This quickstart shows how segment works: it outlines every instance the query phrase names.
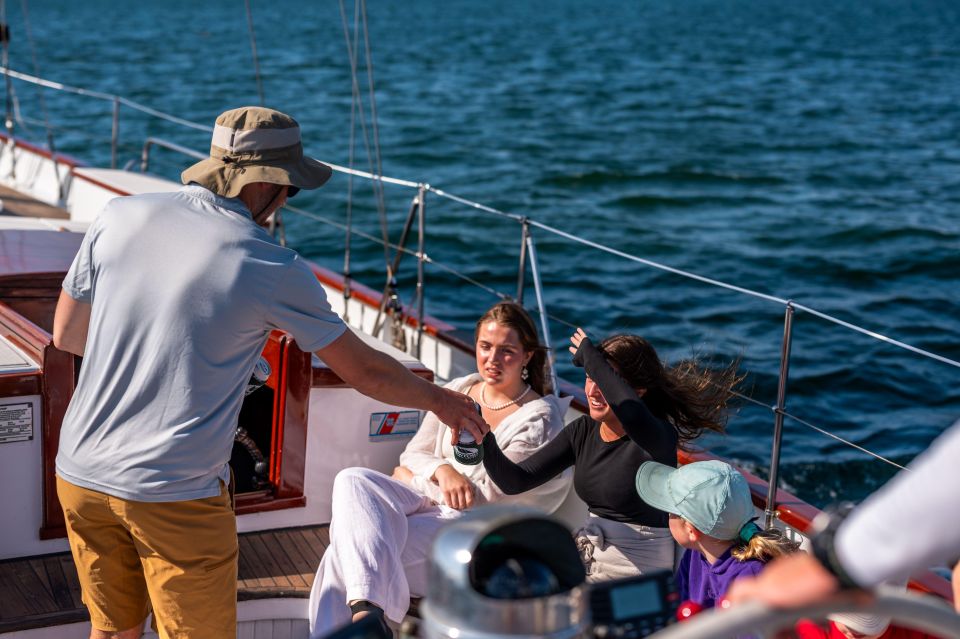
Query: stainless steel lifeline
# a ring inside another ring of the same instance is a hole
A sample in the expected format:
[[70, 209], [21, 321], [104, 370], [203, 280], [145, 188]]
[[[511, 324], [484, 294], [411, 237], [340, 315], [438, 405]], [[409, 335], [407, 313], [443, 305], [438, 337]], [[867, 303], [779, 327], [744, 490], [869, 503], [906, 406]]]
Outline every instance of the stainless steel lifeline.
[[[774, 426], [768, 504], [773, 504], [778, 480], [783, 418], [788, 417], [795, 421], [898, 468], [902, 466], [787, 412], [786, 402], [793, 314], [797, 311], [805, 312], [823, 320], [924, 357], [960, 369], [960, 362], [917, 347], [845, 321], [800, 303], [678, 269], [597, 243], [523, 216], [499, 210], [449, 193], [425, 183], [393, 178], [328, 163], [334, 171], [372, 180], [379, 183], [418, 189], [421, 208], [427, 192], [492, 215], [518, 222], [521, 228], [521, 245], [516, 299], [522, 302], [526, 264], [530, 263], [545, 342], [549, 346], [548, 314], [543, 297], [543, 285], [531, 231], [532, 227], [600, 251], [682, 277], [777, 304], [785, 309], [784, 338], [781, 348], [780, 371], [776, 404], [768, 406], [749, 397], [745, 400], [764, 406], [774, 412]], [[173, 116], [120, 96], [71, 86], [0, 67], [8, 82], [12, 78], [51, 89], [111, 102], [113, 106], [113, 122], [111, 142], [112, 165], [116, 165], [119, 128], [120, 106], [125, 106], [154, 117], [196, 130], [211, 132], [212, 127]], [[435, 261], [424, 252], [425, 210], [418, 210], [420, 237], [418, 251], [414, 252], [313, 213], [289, 206], [288, 210], [347, 231], [352, 234], [418, 257], [417, 307], [418, 319], [423, 319], [424, 265], [431, 264], [504, 300], [510, 297], [447, 265]], [[145, 171], [149, 164], [149, 147], [156, 145], [196, 158], [203, 158], [207, 155], [159, 138], [148, 138], [141, 159], [141, 169]], [[555, 362], [551, 351], [551, 378], [556, 389]], [[775, 515], [770, 505], [766, 514], [767, 525]], [[418, 329], [417, 352], [422, 338], [422, 320]]]

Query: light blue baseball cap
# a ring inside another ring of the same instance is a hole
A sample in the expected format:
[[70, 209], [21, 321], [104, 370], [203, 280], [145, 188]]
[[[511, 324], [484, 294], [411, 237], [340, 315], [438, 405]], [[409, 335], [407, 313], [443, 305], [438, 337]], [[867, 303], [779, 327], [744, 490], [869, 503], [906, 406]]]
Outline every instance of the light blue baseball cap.
[[755, 517], [750, 491], [746, 479], [730, 465], [718, 460], [691, 463], [677, 468], [651, 461], [643, 463], [638, 470], [636, 477], [636, 488], [639, 495], [646, 503], [660, 510], [680, 516], [706, 535], [723, 540], [738, 539], [741, 529]]

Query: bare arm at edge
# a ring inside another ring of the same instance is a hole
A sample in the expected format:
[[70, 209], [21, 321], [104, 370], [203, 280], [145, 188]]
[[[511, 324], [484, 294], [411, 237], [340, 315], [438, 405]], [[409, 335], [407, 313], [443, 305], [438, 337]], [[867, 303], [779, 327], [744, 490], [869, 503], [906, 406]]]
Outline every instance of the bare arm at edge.
[[392, 357], [368, 346], [348, 329], [338, 338], [316, 353], [330, 368], [348, 384], [363, 394], [385, 403], [431, 411], [444, 423], [450, 426], [454, 443], [459, 434], [459, 429], [467, 429], [479, 442], [490, 429], [477, 412], [473, 400], [464, 394], [440, 387], [413, 374]]
[[54, 317], [53, 336], [54, 346], [59, 349], [80, 356], [84, 354], [90, 319], [91, 307], [89, 303], [78, 301], [71, 297], [65, 290], [61, 290]]

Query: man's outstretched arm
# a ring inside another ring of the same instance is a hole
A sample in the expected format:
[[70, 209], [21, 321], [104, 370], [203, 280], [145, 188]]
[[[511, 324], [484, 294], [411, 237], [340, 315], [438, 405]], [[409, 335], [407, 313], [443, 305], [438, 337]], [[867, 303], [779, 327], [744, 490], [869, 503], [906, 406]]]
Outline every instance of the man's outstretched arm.
[[476, 410], [473, 400], [466, 395], [440, 387], [413, 374], [394, 358], [367, 345], [349, 329], [339, 337], [315, 353], [342, 379], [360, 392], [385, 403], [432, 411], [444, 423], [450, 426], [455, 439], [460, 428], [472, 433], [479, 443], [490, 429]]

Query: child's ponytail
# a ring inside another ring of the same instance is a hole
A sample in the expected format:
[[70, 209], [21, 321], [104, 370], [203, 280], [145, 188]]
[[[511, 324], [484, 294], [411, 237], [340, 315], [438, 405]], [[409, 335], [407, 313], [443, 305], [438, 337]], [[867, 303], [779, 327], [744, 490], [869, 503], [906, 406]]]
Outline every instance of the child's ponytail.
[[775, 528], [764, 530], [751, 521], [746, 524], [741, 530], [740, 535], [731, 551], [731, 556], [739, 561], [757, 560], [767, 562], [778, 557], [796, 552], [800, 549], [800, 543], [788, 539], [783, 532]]

